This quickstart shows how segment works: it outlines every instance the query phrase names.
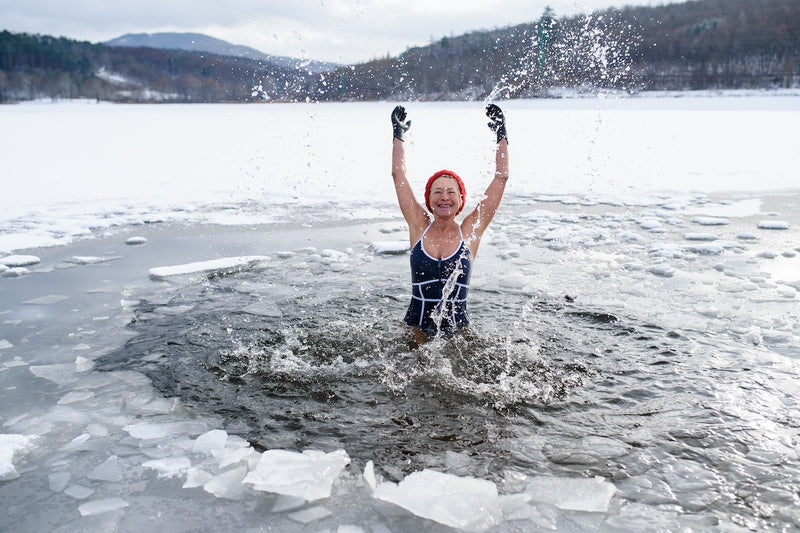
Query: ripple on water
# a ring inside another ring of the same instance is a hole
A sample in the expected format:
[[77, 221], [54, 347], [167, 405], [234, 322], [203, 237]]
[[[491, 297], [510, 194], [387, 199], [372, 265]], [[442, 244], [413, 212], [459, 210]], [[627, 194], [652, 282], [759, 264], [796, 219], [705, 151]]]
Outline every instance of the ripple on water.
[[[612, 314], [580, 309], [565, 303], [513, 293], [491, 294], [491, 306], [499, 306], [499, 316], [524, 307], [524, 316], [511, 324], [480, 325], [457, 335], [418, 343], [397, 318], [405, 303], [392, 296], [394, 289], [384, 275], [332, 274], [317, 277], [326, 288], [323, 294], [314, 284], [277, 280], [264, 284], [261, 271], [244, 271], [175, 287], [168, 298], [163, 293], [139, 303], [130, 327], [138, 333], [121, 350], [97, 360], [98, 369], [138, 369], [147, 374], [164, 394], [176, 396], [199, 410], [223, 417], [227, 431], [238, 433], [262, 449], [345, 449], [353, 459], [374, 460], [377, 465], [394, 465], [403, 472], [441, 465], [448, 453], [464, 452], [477, 457], [476, 470], [500, 471], [489, 466], [508, 459], [499, 441], [516, 431], [531, 431], [538, 423], [536, 412], [563, 401], [596, 371], [591, 361], [620, 343], [619, 338], [632, 338], [630, 326]], [[361, 288], [353, 294], [354, 282]]]

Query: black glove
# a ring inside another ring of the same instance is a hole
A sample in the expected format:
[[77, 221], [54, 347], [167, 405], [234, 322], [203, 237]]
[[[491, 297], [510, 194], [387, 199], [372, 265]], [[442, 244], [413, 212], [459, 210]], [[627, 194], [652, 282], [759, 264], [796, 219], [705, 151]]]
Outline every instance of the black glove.
[[500, 107], [494, 104], [489, 104], [486, 108], [486, 115], [490, 118], [491, 122], [488, 123], [489, 128], [496, 133], [498, 144], [503, 138], [507, 139], [507, 134], [504, 115]]
[[410, 128], [411, 122], [410, 120], [404, 123], [407, 115], [404, 107], [397, 105], [394, 109], [391, 115], [391, 119], [393, 127], [393, 136], [404, 142], [403, 134]]

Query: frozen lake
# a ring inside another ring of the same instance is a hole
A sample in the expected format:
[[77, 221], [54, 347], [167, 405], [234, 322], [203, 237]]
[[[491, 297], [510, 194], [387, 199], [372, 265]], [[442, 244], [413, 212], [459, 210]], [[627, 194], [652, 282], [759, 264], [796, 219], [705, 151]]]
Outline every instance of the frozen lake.
[[[390, 112], [394, 104], [120, 106], [89, 103], [42, 103], [0, 107], [0, 160], [3, 194], [0, 200], [0, 478], [0, 529], [12, 531], [140, 531], [153, 526], [173, 531], [449, 531], [792, 530], [800, 521], [800, 428], [799, 385], [800, 202], [794, 129], [800, 118], [800, 95], [772, 94], [638, 97], [504, 102], [509, 125], [511, 177], [506, 198], [486, 237], [474, 269], [470, 303], [473, 329], [463, 336], [416, 346], [400, 324], [410, 297], [407, 253], [392, 253], [407, 236], [390, 181]], [[410, 174], [417, 189], [438, 168], [452, 168], [465, 178], [470, 205], [491, 177], [494, 145], [479, 103], [407, 103], [413, 124], [407, 144]]]

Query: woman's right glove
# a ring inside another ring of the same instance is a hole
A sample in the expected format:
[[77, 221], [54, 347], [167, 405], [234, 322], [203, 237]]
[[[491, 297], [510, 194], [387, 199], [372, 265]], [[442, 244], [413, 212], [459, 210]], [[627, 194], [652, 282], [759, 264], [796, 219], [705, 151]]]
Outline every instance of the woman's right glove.
[[488, 123], [489, 128], [496, 132], [498, 144], [503, 139], [507, 139], [507, 134], [504, 115], [500, 107], [495, 104], [489, 104], [486, 108], [486, 115], [490, 118], [491, 122]]
[[411, 121], [404, 122], [407, 115], [404, 107], [399, 105], [394, 108], [394, 109], [391, 115], [391, 119], [393, 128], [393, 137], [397, 138], [402, 141], [404, 141], [403, 135], [410, 127]]

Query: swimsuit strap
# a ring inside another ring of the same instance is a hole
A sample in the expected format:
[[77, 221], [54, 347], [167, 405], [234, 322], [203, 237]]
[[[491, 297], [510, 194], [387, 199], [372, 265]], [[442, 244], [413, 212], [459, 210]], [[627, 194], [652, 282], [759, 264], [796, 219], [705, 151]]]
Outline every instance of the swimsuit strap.
[[424, 243], [424, 238], [430, 228], [434, 224], [431, 222], [425, 229], [422, 235], [415, 245], [419, 244], [424, 253], [429, 257], [436, 259], [448, 259], [452, 257], [457, 253], [458, 253], [462, 246], [466, 246], [467, 243], [464, 241], [462, 229], [460, 223], [458, 226], [460, 238], [460, 243], [456, 250], [451, 255], [446, 258], [434, 258], [425, 250]]

